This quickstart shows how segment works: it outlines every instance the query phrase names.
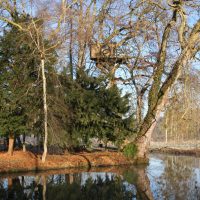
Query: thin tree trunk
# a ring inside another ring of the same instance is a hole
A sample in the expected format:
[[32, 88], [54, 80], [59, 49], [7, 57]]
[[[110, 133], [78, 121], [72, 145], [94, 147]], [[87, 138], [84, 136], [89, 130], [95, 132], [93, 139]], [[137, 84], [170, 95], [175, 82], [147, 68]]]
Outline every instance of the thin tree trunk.
[[42, 157], [42, 162], [44, 163], [46, 159], [47, 153], [47, 143], [48, 135], [47, 120], [47, 104], [46, 89], [46, 79], [45, 72], [44, 63], [44, 59], [42, 59], [41, 62], [42, 75], [43, 83], [43, 101], [44, 117], [44, 145], [43, 143], [44, 149]]
[[78, 63], [77, 65], [78, 69], [82, 68], [83, 66], [84, 57], [85, 53], [85, 49], [86, 41], [84, 39], [85, 36], [84, 35], [83, 29], [84, 25], [83, 16], [83, 0], [80, 0], [80, 7], [79, 20], [78, 35], [78, 44], [79, 42], [78, 46], [79, 44], [78, 55]]
[[23, 152], [27, 152], [26, 151], [25, 138], [26, 137], [24, 133], [23, 135]]
[[43, 200], [46, 200], [46, 195], [47, 185], [46, 187], [47, 183], [46, 176], [42, 175], [41, 179], [42, 178], [43, 191], [42, 189], [42, 192]]
[[13, 155], [14, 147], [14, 135], [15, 134], [11, 133], [9, 135], [9, 144], [8, 149], [8, 153], [11, 157]]
[[13, 183], [13, 179], [12, 178], [8, 178], [7, 180], [8, 184], [8, 188], [11, 189], [12, 189]]
[[70, 37], [69, 52], [69, 58], [70, 70], [70, 74], [73, 81], [73, 49], [72, 51], [73, 46], [72, 48], [73, 42], [73, 20], [71, 17], [70, 22]]
[[173, 111], [171, 111], [171, 137], [172, 141], [174, 141], [173, 130]]
[[137, 92], [139, 93], [137, 99], [137, 112], [136, 110], [137, 116], [137, 124], [140, 125], [142, 120], [142, 96], [141, 92]]
[[25, 184], [24, 176], [21, 176], [22, 183], [22, 187], [24, 190]]
[[69, 184], [72, 184], [74, 181], [74, 174], [69, 174]]
[[168, 116], [166, 116], [165, 127], [165, 143], [168, 143], [168, 127], [167, 129], [168, 123]]
[[70, 182], [69, 174], [65, 174], [65, 182], [68, 186]]

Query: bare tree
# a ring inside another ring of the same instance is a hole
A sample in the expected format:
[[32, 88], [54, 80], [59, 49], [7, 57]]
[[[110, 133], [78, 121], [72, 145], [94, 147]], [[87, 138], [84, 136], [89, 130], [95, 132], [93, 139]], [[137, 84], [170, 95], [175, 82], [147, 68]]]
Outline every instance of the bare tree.
[[[129, 141], [134, 141], [138, 148], [137, 158], [144, 161], [146, 157], [151, 136], [168, 97], [169, 91], [180, 75], [183, 68], [187, 65], [189, 61], [195, 58], [200, 49], [200, 38], [199, 34], [200, 28], [200, 23], [198, 13], [195, 13], [194, 7], [199, 7], [199, 1], [193, 2], [181, 0], [175, 1], [161, 1], [157, 2], [149, 0], [144, 2], [134, 1], [129, 2], [128, 8], [130, 12], [126, 13], [125, 18], [121, 17], [121, 19], [126, 19], [126, 21], [121, 21], [113, 26], [110, 26], [111, 31], [107, 35], [104, 27], [107, 22], [105, 16], [101, 22], [99, 34], [100, 36], [99, 41], [104, 45], [108, 46], [114, 42], [116, 43], [116, 47], [121, 50], [125, 50], [127, 58], [126, 62], [120, 62], [116, 59], [114, 63], [110, 62], [113, 56], [104, 56], [105, 62], [100, 56], [101, 62], [96, 57], [96, 65], [102, 72], [110, 74], [115, 83], [121, 82], [125, 84], [131, 84], [134, 88], [134, 94], [136, 97], [137, 118], [136, 137], [130, 138]], [[192, 27], [190, 25], [187, 16], [190, 20], [190, 13], [191, 9], [195, 14]], [[121, 73], [123, 69], [129, 75], [124, 77], [120, 76], [116, 77], [116, 72]], [[113, 23], [109, 22], [109, 25]]]

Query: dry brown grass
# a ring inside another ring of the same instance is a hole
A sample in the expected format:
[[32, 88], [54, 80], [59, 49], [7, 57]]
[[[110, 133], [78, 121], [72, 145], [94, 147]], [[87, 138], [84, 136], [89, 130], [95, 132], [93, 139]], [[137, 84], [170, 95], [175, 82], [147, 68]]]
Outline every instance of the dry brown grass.
[[36, 171], [36, 170], [59, 169], [71, 168], [80, 167], [90, 167], [109, 166], [124, 165], [131, 164], [134, 162], [124, 157], [122, 153], [114, 152], [102, 152], [84, 153], [60, 155], [48, 155], [45, 163], [41, 163], [41, 156], [39, 155], [35, 155], [30, 152], [15, 151], [13, 156], [10, 156], [6, 153], [0, 153], [0, 173], [11, 172], [29, 171], [32, 170]]

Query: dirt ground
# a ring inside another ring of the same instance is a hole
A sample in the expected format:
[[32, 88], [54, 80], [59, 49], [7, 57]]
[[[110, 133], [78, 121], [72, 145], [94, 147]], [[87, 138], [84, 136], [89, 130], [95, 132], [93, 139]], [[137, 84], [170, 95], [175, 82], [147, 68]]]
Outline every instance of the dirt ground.
[[102, 152], [84, 153], [86, 152], [74, 154], [56, 155], [48, 155], [45, 163], [41, 163], [41, 155], [36, 155], [30, 152], [16, 151], [15, 151], [13, 155], [14, 156], [10, 156], [5, 152], [1, 152], [0, 155], [0, 173], [13, 172], [31, 171], [35, 171], [51, 169], [63, 169], [68, 168], [83, 167], [87, 168], [94, 167], [109, 166], [126, 165], [131, 164], [134, 162], [124, 157], [122, 153], [114, 152]]

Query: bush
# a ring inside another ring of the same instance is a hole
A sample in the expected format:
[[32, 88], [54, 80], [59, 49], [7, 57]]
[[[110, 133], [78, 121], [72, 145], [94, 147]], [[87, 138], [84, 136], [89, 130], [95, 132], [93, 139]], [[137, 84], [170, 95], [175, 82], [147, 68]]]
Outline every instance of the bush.
[[123, 150], [123, 153], [126, 157], [131, 158], [133, 159], [135, 156], [137, 152], [137, 147], [134, 143], [130, 143], [126, 145]]

